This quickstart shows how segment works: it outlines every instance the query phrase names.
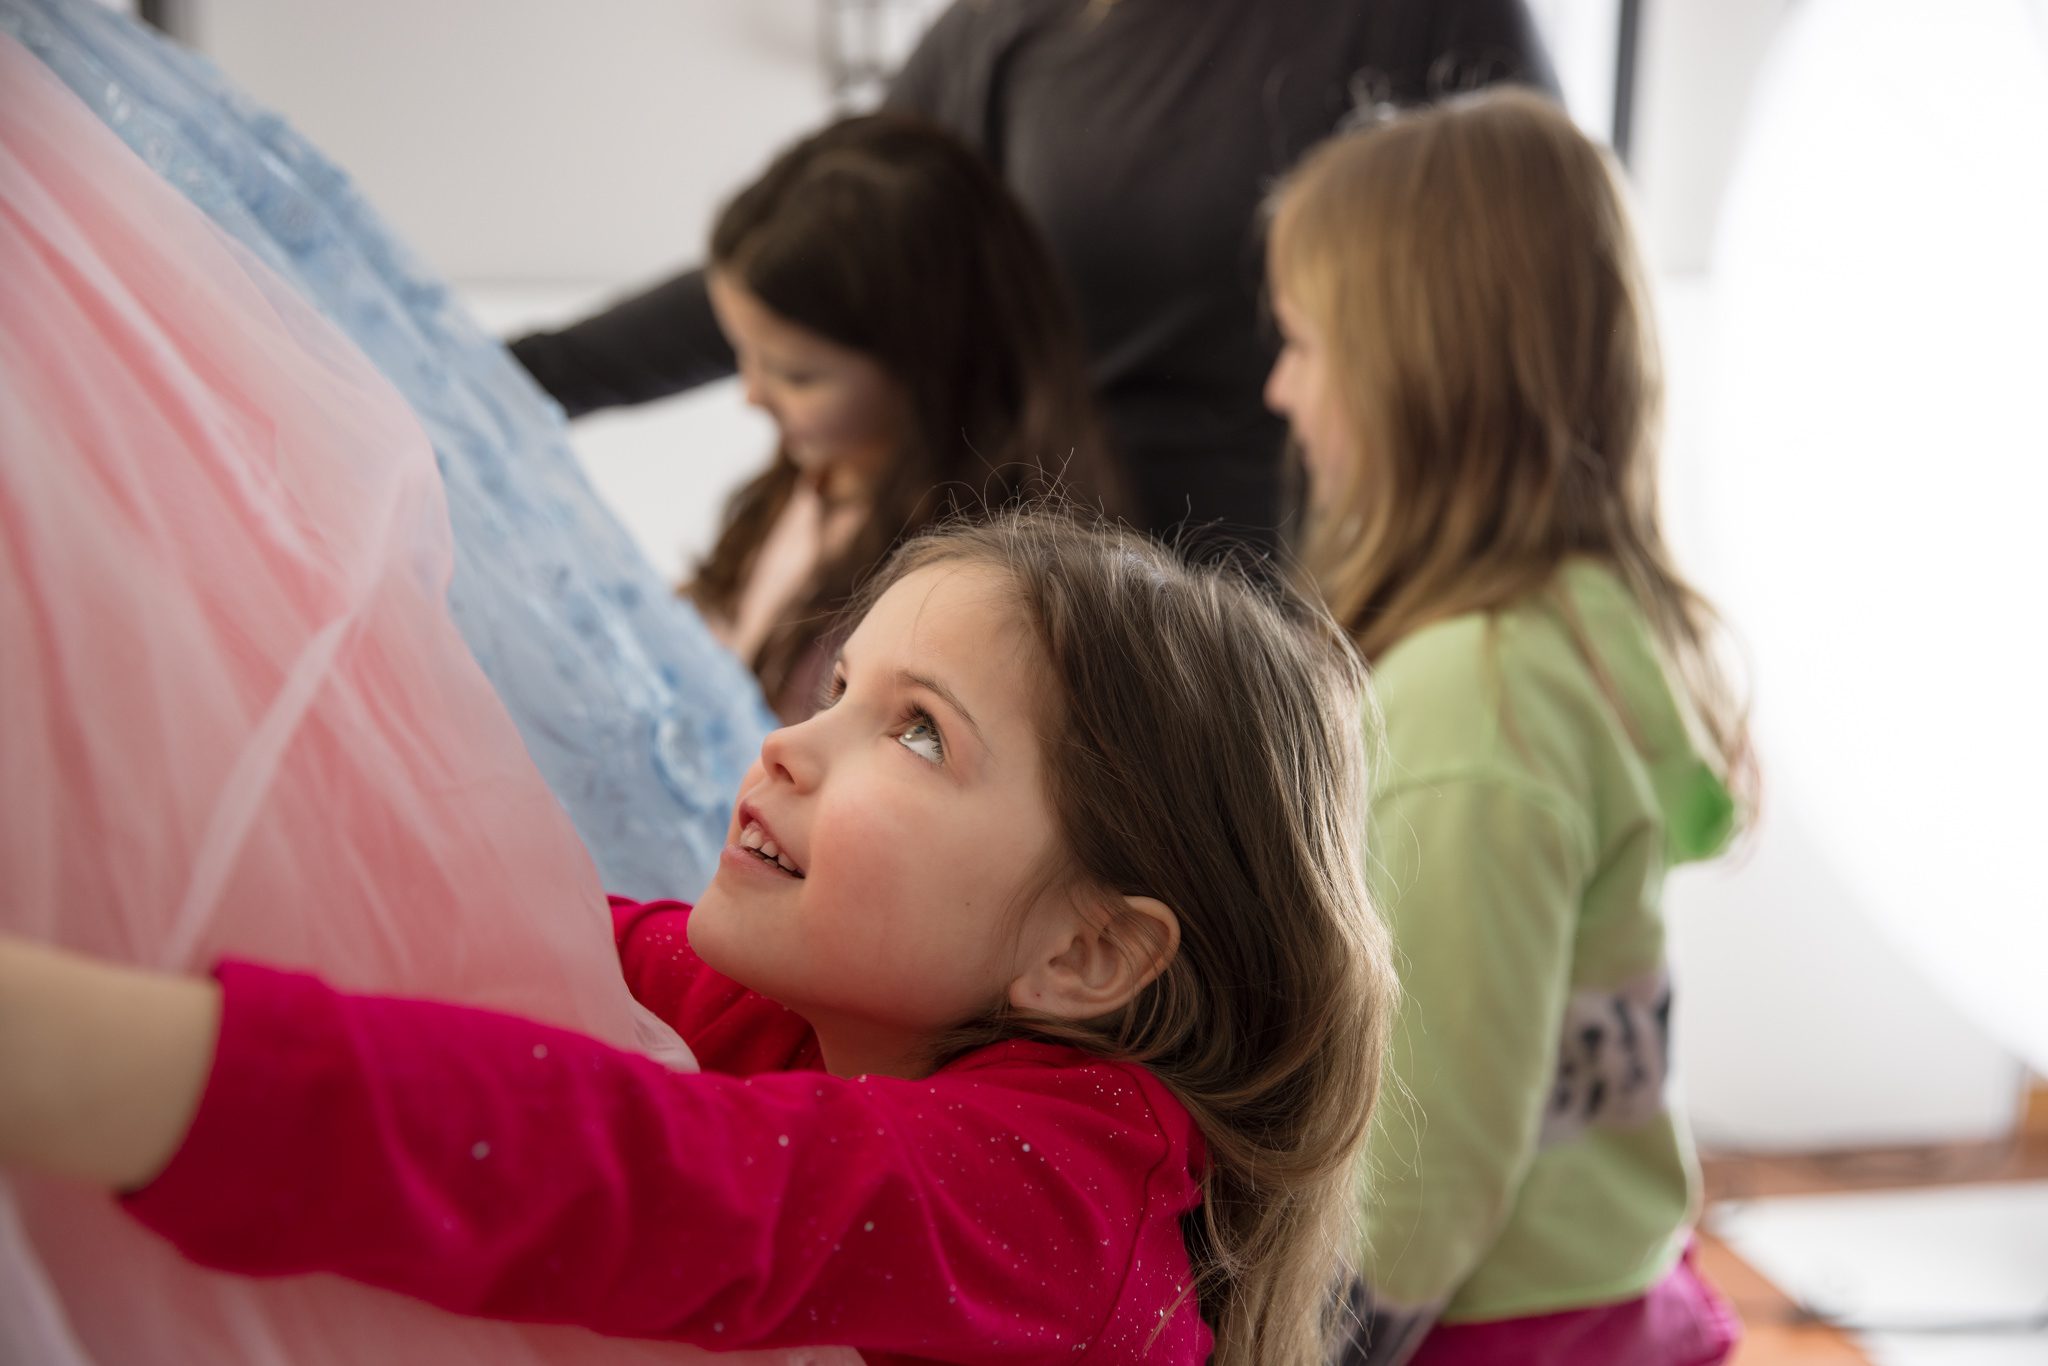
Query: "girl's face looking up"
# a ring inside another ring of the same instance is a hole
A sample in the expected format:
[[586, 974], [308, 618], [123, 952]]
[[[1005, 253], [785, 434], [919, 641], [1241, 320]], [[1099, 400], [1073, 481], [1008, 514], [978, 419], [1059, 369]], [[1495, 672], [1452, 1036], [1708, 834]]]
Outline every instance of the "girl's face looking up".
[[835, 671], [830, 704], [809, 719], [771, 734], [745, 780], [717, 875], [693, 911], [691, 943], [711, 966], [796, 1011], [814, 1026], [833, 1072], [921, 1073], [926, 1044], [1004, 1001], [1044, 1009], [1034, 968], [1057, 969], [1079, 921], [1075, 897], [1036, 886], [1059, 837], [1043, 784], [1036, 692], [1045, 666], [997, 571], [968, 563], [941, 563], [912, 572], [884, 593], [847, 642]]
[[1348, 424], [1340, 399], [1336, 370], [1330, 356], [1327, 340], [1309, 317], [1276, 289], [1274, 309], [1282, 338], [1282, 349], [1265, 386], [1265, 400], [1268, 407], [1288, 420], [1293, 437], [1301, 447], [1309, 472], [1310, 497], [1337, 484], [1336, 476], [1351, 457]]
[[767, 413], [776, 422], [784, 448], [798, 467], [851, 494], [873, 484], [890, 465], [910, 420], [905, 389], [870, 356], [832, 341], [781, 316], [723, 271], [711, 272], [708, 290], [721, 329], [734, 348], [747, 401]]

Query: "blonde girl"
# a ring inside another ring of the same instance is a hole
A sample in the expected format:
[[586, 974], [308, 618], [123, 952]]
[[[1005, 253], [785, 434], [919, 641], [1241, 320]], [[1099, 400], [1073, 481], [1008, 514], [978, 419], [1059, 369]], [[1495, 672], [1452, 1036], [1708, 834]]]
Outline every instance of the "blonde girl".
[[1371, 1142], [1352, 1362], [1700, 1366], [1726, 1357], [1733, 1324], [1687, 1256], [1698, 1186], [1688, 1138], [1667, 1097], [1670, 994], [1660, 887], [1671, 865], [1716, 854], [1732, 834], [1748, 760], [1742, 707], [1714, 663], [1712, 610], [1677, 574], [1659, 528], [1656, 467], [1660, 382], [1646, 282], [1613, 166], [1554, 103], [1532, 93], [1483, 94], [1336, 138], [1311, 154], [1278, 192], [1270, 237], [1270, 285], [1284, 340], [1267, 401], [1287, 417], [1306, 461], [1310, 510], [1304, 557], [1328, 605], [1373, 666], [1387, 752], [1371, 793], [1371, 875], [1394, 930], [1406, 988], [1392, 1065], [1414, 1108], [1385, 1116]]
[[833, 662], [828, 706], [768, 739], [744, 785], [717, 878], [696, 905], [613, 903], [626, 982], [695, 1049], [704, 1072], [684, 1075], [558, 1028], [450, 1004], [347, 995], [304, 976], [228, 961], [205, 981], [153, 974], [0, 941], [0, 1160], [122, 1189], [128, 1211], [203, 1264], [259, 1276], [333, 1272], [471, 1315], [561, 1323], [718, 1349], [850, 1344], [873, 1362], [1160, 1362], [1322, 1366], [1353, 1220], [1350, 1178], [1373, 1103], [1393, 994], [1387, 947], [1360, 875], [1362, 790], [1359, 661], [1326, 613], [1220, 569], [1192, 569], [1143, 538], [1026, 515], [918, 539], [894, 558]]

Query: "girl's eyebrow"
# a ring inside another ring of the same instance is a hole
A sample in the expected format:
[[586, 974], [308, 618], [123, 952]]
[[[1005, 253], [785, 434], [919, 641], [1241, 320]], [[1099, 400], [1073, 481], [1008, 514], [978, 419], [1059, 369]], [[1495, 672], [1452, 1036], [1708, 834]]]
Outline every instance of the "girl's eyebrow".
[[985, 749], [991, 749], [985, 734], [972, 714], [951, 690], [935, 679], [906, 670], [898, 670], [897, 677], [899, 684], [915, 686], [933, 693], [945, 702], [967, 722]]
[[[933, 693], [966, 721], [984, 748], [992, 750], [985, 733], [971, 712], [951, 689], [932, 677], [906, 669], [899, 669], [894, 677], [898, 686], [914, 686]], [[844, 672], [847, 667], [847, 650], [843, 645], [833, 660], [833, 672]]]

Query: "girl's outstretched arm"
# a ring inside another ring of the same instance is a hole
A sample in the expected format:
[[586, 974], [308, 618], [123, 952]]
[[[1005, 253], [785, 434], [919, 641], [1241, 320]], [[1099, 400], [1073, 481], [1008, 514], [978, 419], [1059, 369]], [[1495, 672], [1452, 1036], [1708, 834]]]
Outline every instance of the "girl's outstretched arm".
[[[927, 1079], [843, 1078], [816, 1071], [689, 1075], [562, 1028], [456, 1004], [341, 993], [306, 975], [224, 961], [209, 982], [179, 981], [19, 947], [0, 951], [0, 1158], [128, 1187], [125, 1209], [202, 1265], [253, 1276], [335, 1273], [471, 1316], [580, 1325], [614, 1335], [676, 1339], [715, 1349], [837, 1344], [925, 1359], [989, 1362], [1046, 1360], [1204, 1360], [1208, 1341], [1188, 1289], [1180, 1219], [1198, 1202], [1199, 1135], [1165, 1088], [1142, 1070], [1021, 1041], [984, 1050]], [[621, 925], [648, 937], [632, 967], [673, 927], [651, 913]]]
[[143, 1186], [167, 1165], [193, 1120], [212, 1064], [221, 1016], [220, 989], [213, 981], [107, 964], [58, 949], [0, 937], [0, 1161], [120, 1189]]

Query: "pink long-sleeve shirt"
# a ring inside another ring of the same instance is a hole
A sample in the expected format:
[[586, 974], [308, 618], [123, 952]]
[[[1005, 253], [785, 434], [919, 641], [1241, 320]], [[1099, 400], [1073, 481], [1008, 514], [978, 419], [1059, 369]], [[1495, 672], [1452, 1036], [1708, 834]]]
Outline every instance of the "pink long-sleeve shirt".
[[711, 1348], [850, 1344], [875, 1362], [1201, 1362], [1211, 1346], [1191, 1291], [1181, 1217], [1198, 1206], [1202, 1143], [1188, 1114], [1147, 1070], [1036, 1042], [1011, 1042], [979, 1050], [920, 1080], [824, 1073], [813, 1034], [798, 1016], [707, 968], [688, 947], [686, 906], [613, 901], [621, 964], [633, 993], [691, 1044], [705, 1072], [686, 1075], [571, 1032], [476, 1008], [338, 993], [311, 977], [230, 962], [217, 969], [225, 1003], [217, 1055], [193, 1127], [166, 1171], [124, 1204], [198, 1263], [257, 1276], [330, 1271], [474, 1316], [583, 1325], [607, 1334], [678, 1339]]

